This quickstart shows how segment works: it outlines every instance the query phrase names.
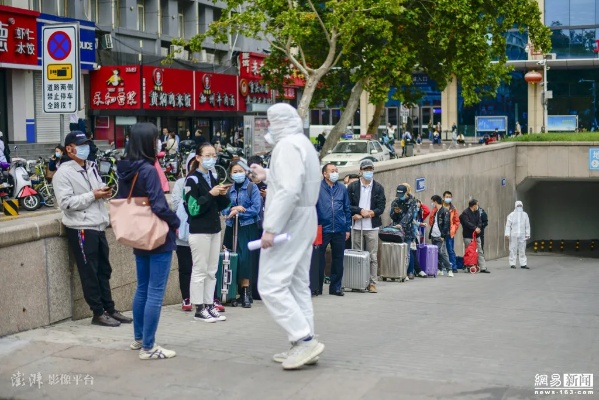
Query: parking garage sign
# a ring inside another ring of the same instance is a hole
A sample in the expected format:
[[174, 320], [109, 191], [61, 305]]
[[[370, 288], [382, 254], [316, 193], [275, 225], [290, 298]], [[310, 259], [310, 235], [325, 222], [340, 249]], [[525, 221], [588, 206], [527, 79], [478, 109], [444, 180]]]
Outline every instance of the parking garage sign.
[[44, 113], [63, 114], [77, 113], [79, 103], [80, 71], [79, 30], [78, 24], [53, 24], [42, 27], [42, 34], [43, 54], [42, 58], [43, 78], [43, 109]]
[[599, 148], [590, 148], [589, 151], [589, 170], [594, 171], [599, 171]]

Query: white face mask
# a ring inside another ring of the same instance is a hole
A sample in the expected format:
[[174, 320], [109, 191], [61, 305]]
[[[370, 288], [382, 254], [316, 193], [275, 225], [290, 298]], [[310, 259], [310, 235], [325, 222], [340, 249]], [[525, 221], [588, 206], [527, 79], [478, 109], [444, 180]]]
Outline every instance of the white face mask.
[[265, 141], [269, 144], [274, 146], [275, 144], [274, 138], [270, 130], [268, 130], [264, 137]]

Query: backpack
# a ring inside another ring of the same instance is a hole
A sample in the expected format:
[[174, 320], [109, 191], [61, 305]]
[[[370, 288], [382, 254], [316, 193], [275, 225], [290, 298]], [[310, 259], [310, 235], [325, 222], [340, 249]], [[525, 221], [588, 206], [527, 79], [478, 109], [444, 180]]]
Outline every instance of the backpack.
[[[185, 204], [186, 215], [194, 217], [198, 215], [200, 210], [200, 206], [195, 198], [194, 199], [191, 195], [186, 203], [185, 200], [185, 193], [184, 191], [181, 204]], [[187, 179], [192, 179], [197, 185], [199, 182], [198, 177], [194, 175], [190, 175]], [[186, 220], [187, 223], [187, 217]], [[183, 240], [185, 239], [180, 239]]]

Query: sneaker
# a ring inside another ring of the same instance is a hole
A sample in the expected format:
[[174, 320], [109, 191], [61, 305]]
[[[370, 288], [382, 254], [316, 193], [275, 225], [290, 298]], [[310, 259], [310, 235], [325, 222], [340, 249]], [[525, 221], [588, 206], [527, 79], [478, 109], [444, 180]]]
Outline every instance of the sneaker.
[[513, 269], [516, 269], [516, 266], [515, 265], [511, 265], [512, 270]]
[[443, 276], [444, 274], [443, 270], [438, 270], [437, 275], [438, 276]]
[[219, 313], [221, 313], [225, 312], [225, 308], [220, 301], [220, 300], [215, 298], [213, 304], [213, 306], [217, 309]]
[[121, 322], [111, 317], [108, 313], [104, 312], [103, 314], [98, 315], [94, 315], [91, 321], [91, 324], [96, 325], [111, 327], [117, 327], [121, 325]]
[[308, 341], [297, 341], [288, 353], [288, 357], [283, 361], [282, 365], [284, 370], [296, 369], [301, 367], [320, 355], [324, 350], [325, 346], [315, 338]]
[[368, 287], [368, 292], [371, 293], [378, 293], [376, 286], [374, 283], [370, 283]]
[[203, 321], [208, 323], [212, 323], [217, 322], [217, 319], [215, 318], [211, 315], [206, 307], [201, 307], [203, 308], [198, 308], [195, 314], [194, 319]]
[[193, 306], [190, 301], [189, 299], [185, 299], [182, 303], [182, 311], [184, 311], [188, 312], [193, 310]]
[[522, 268], [520, 269], [531, 269], [525, 265], [520, 267]]
[[488, 273], [486, 274], [490, 273], [490, 271], [486, 269], [482, 269], [481, 268], [480, 273]]
[[449, 276], [447, 277], [454, 277], [453, 271], [449, 270], [451, 271], [448, 271], [447, 275]]
[[[405, 281], [409, 281], [410, 280], [410, 276], [408, 276], [403, 280]], [[412, 275], [412, 280], [414, 278]]]
[[423, 278], [427, 278], [427, 274], [424, 271], [420, 271], [418, 274], [419, 277]]
[[159, 359], [163, 359], [172, 358], [176, 356], [176, 352], [174, 351], [165, 349], [157, 345], [153, 345], [155, 346], [150, 350], [140, 350], [139, 354], [139, 358], [143, 360]]
[[142, 340], [134, 340], [129, 346], [131, 350], [141, 350], [142, 348]]
[[212, 306], [208, 308], [208, 313], [214, 318], [218, 321], [226, 321], [227, 318], [224, 316], [220, 315], [220, 314], [217, 309], [213, 306]]
[[[286, 352], [278, 353], [274, 355], [273, 356], [273, 361], [279, 363], [283, 363], [288, 357], [289, 353], [287, 350]], [[305, 363], [305, 365], [312, 365], [316, 364], [319, 360], [318, 356]]]
[[412, 274], [408, 274], [408, 278], [412, 280], [414, 279], [414, 274], [410, 273]]

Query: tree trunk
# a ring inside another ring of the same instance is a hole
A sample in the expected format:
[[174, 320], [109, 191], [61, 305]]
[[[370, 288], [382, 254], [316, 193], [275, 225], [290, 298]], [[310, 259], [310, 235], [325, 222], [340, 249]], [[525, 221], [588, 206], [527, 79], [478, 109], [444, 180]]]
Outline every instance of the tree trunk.
[[311, 100], [317, 87], [319, 82], [324, 74], [314, 74], [309, 76], [306, 82], [297, 110], [300, 117], [305, 121], [309, 118], [309, 113]]
[[346, 106], [338, 122], [330, 132], [320, 153], [320, 158], [326, 156], [327, 152], [332, 149], [338, 142], [346, 131], [347, 127], [352, 123], [355, 113], [360, 103], [360, 98], [364, 88], [365, 80], [361, 79], [353, 87]]
[[385, 110], [385, 102], [383, 101], [377, 104], [371, 121], [368, 126], [367, 135], [370, 135], [374, 139], [378, 139], [378, 127], [380, 124], [380, 120], [382, 115]]

